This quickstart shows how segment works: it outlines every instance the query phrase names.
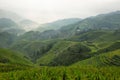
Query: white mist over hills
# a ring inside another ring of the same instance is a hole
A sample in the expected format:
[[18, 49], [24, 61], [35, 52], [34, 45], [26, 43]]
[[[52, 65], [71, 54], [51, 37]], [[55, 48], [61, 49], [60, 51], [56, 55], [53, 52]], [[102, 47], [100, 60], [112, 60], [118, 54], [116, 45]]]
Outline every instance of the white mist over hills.
[[[0, 20], [2, 20], [2, 22], [0, 22], [0, 23], [2, 23], [2, 25], [4, 24], [4, 26], [2, 26], [0, 25], [0, 27], [4, 27], [6, 25], [8, 26], [9, 25], [13, 24], [11, 22], [12, 22], [18, 25], [19, 25], [19, 28], [23, 29], [27, 31], [34, 29], [34, 28], [37, 28], [39, 26], [39, 24], [29, 19], [26, 19], [26, 17], [24, 17], [14, 12], [0, 9]], [[5, 22], [9, 22], [9, 24]], [[11, 21], [11, 22], [10, 21]], [[16, 27], [17, 27], [17, 26]]]
[[[32, 30], [38, 27], [40, 27], [42, 26], [42, 29], [45, 25], [46, 27], [46, 22], [48, 27], [48, 23], [50, 23], [53, 28], [54, 26], [55, 28], [56, 24], [54, 21], [64, 20], [65, 19], [80, 18], [80, 19], [92, 16], [95, 16], [99, 14], [103, 14], [120, 10], [120, 1], [118, 0], [0, 0], [0, 18], [7, 18], [12, 20], [22, 27], [24, 29], [27, 31]], [[43, 27], [44, 22], [45, 24]], [[62, 24], [62, 23], [63, 22], [59, 23]], [[53, 26], [53, 23], [55, 24]], [[49, 27], [51, 28], [50, 25]], [[43, 24], [41, 25], [39, 24]], [[58, 27], [58, 24], [57, 25]]]
[[51, 22], [59, 19], [70, 18], [85, 18], [90, 16], [94, 16], [98, 14], [101, 14], [111, 12], [118, 10], [120, 10], [120, 0], [0, 0], [0, 8], [4, 10], [9, 10], [14, 12], [22, 16], [28, 18], [26, 19], [30, 19], [41, 24], [44, 23]]

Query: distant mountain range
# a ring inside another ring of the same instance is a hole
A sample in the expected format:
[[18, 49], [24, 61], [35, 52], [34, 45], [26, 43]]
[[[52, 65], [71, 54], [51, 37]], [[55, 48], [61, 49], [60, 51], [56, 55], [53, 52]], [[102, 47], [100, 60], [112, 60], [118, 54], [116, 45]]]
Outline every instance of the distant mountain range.
[[[60, 22], [58, 21], [52, 23], [46, 24], [48, 26], [45, 26], [42, 28], [43, 27], [37, 28], [37, 33], [36, 31], [32, 31], [28, 32], [23, 35], [20, 36], [20, 38], [29, 40], [33, 39], [31, 40], [40, 40], [60, 38], [67, 38], [72, 36], [76, 36], [88, 31], [93, 30], [116, 30], [120, 29], [120, 13], [118, 10], [117, 12], [107, 13], [109, 14], [104, 14], [88, 18], [82, 20], [80, 19], [74, 19], [73, 18], [73, 22], [74, 23], [67, 24], [66, 22], [66, 25], [63, 19], [62, 21], [61, 19]], [[59, 28], [53, 28], [56, 26], [51, 26], [51, 25], [59, 23], [62, 23], [63, 21], [65, 26], [62, 25], [64, 24], [60, 25], [59, 24]], [[69, 21], [72, 21], [72, 19], [69, 20], [69, 19], [66, 19], [65, 21], [67, 22], [66, 20], [68, 20], [68, 22], [69, 23]], [[43, 29], [43, 33], [42, 31]], [[75, 20], [75, 23], [74, 21]], [[28, 35], [30, 36], [27, 36]]]
[[6, 18], [0, 18], [0, 31], [2, 32], [6, 32], [16, 34], [20, 34], [24, 32], [24, 31], [17, 23], [10, 19]]
[[67, 33], [73, 35], [74, 34], [78, 34], [82, 32], [90, 30], [95, 30], [93, 29], [98, 30], [102, 29], [105, 30], [103, 29], [108, 30], [113, 30], [114, 29], [115, 30], [120, 29], [120, 11], [118, 11], [110, 13], [106, 14], [102, 14], [97, 16], [91, 17], [87, 17], [89, 18], [84, 19], [79, 22], [72, 25], [67, 25], [69, 26], [62, 27], [60, 31], [63, 31], [61, 32], [66, 34]]
[[18, 22], [24, 19], [23, 17], [13, 12], [5, 10], [0, 9], [0, 18], [8, 18], [16, 22]]
[[34, 29], [38, 27], [39, 25], [39, 24], [33, 21], [28, 19], [23, 19], [25, 20], [20, 21], [18, 24], [22, 26], [24, 30], [29, 31]]
[[35, 30], [42, 32], [46, 30], [55, 30], [59, 29], [64, 26], [65, 26], [76, 23], [77, 22], [81, 21], [81, 19], [79, 18], [71, 18], [67, 19], [64, 19], [55, 21], [50, 23], [42, 24]]
[[[47, 66], [66, 66], [70, 65], [74, 66], [79, 65], [83, 65], [100, 66], [98, 67], [110, 65], [115, 66], [120, 66], [119, 59], [120, 61], [120, 11], [115, 11], [117, 12], [112, 12], [107, 14], [103, 14], [92, 17], [89, 17], [85, 19], [74, 18], [59, 20], [51, 23], [47, 23], [42, 25], [37, 24], [37, 23], [27, 19], [24, 19], [18, 22], [15, 21], [10, 18], [0, 18], [0, 53], [6, 53], [6, 55], [15, 51], [16, 55], [18, 52], [23, 53], [21, 54], [25, 56], [24, 57], [20, 57], [20, 60], [23, 60], [23, 62], [25, 62], [27, 58], [27, 61], [36, 64], [34, 65]], [[0, 55], [2, 58], [0, 62], [0, 63], [4, 63], [4, 60], [12, 62], [12, 58], [13, 58], [13, 62], [15, 61], [14, 57], [9, 58], [9, 55], [4, 58], [5, 57]], [[39, 25], [39, 27], [30, 31], [26, 32], [24, 31], [19, 32], [19, 30], [23, 30], [24, 27], [30, 28], [31, 26], [35, 26]], [[9, 48], [3, 50], [2, 48]], [[21, 33], [23, 34], [19, 35], [17, 35]], [[13, 56], [17, 56], [15, 55], [13, 54]], [[10, 49], [11, 51], [7, 50]]]
[[[31, 20], [27, 19], [26, 18], [21, 16], [16, 13], [10, 11], [4, 10], [1, 9], [0, 12], [0, 18], [5, 18], [15, 22], [15, 23], [21, 27], [18, 27], [28, 31], [33, 29], [33, 28], [38, 26], [39, 24]], [[11, 22], [11, 24], [12, 24], [12, 23]]]

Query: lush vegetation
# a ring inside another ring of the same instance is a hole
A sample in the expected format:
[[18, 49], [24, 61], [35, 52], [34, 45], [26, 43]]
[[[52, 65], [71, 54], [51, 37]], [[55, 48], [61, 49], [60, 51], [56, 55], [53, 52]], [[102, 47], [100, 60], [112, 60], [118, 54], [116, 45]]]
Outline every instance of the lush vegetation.
[[21, 53], [12, 51], [7, 49], [0, 49], [0, 63], [9, 64], [15, 64], [28, 65], [33, 64], [29, 61], [31, 60], [28, 60], [26, 56]]
[[[43, 29], [37, 27], [38, 31], [31, 31], [24, 33], [20, 34], [18, 30], [20, 29], [15, 27], [20, 27], [17, 23], [9, 19], [4, 18], [0, 19], [0, 80], [119, 80], [120, 78], [120, 36], [120, 12], [118, 11], [119, 12], [115, 12], [107, 14], [100, 15], [81, 20], [82, 19], [68, 19], [57, 21], [55, 22], [42, 25], [43, 26], [47, 26]], [[37, 24], [33, 22], [28, 20], [24, 23], [24, 19], [22, 23], [25, 26], [31, 24], [31, 25]], [[15, 33], [14, 34], [11, 32], [15, 31]]]
[[0, 76], [0, 79], [3, 80], [118, 80], [120, 79], [119, 72], [120, 74], [120, 69], [117, 67], [105, 67], [99, 68], [93, 67], [87, 66], [89, 67], [41, 67], [39, 68], [26, 70], [16, 71], [6, 73], [2, 73]]

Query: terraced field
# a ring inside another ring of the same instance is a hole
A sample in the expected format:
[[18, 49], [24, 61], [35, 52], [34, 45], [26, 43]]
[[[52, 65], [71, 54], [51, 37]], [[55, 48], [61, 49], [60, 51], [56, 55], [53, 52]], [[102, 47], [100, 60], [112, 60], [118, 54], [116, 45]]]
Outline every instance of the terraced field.
[[99, 55], [97, 55], [88, 59], [81, 61], [78, 62], [73, 65], [78, 66], [84, 66], [82, 65], [86, 66], [84, 65], [97, 66], [120, 66], [120, 49], [117, 50], [105, 53], [103, 53]]

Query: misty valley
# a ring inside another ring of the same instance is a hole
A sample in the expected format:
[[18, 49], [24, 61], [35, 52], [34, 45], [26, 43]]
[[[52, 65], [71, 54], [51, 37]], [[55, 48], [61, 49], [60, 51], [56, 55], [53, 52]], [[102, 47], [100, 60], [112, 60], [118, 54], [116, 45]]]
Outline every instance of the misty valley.
[[0, 80], [120, 80], [120, 11], [116, 11], [104, 14], [100, 14], [96, 16], [94, 16], [88, 17], [84, 19], [78, 18], [70, 18], [57, 20], [49, 23], [41, 24], [38, 23], [20, 16], [16, 13], [3, 10], [0, 10]]

